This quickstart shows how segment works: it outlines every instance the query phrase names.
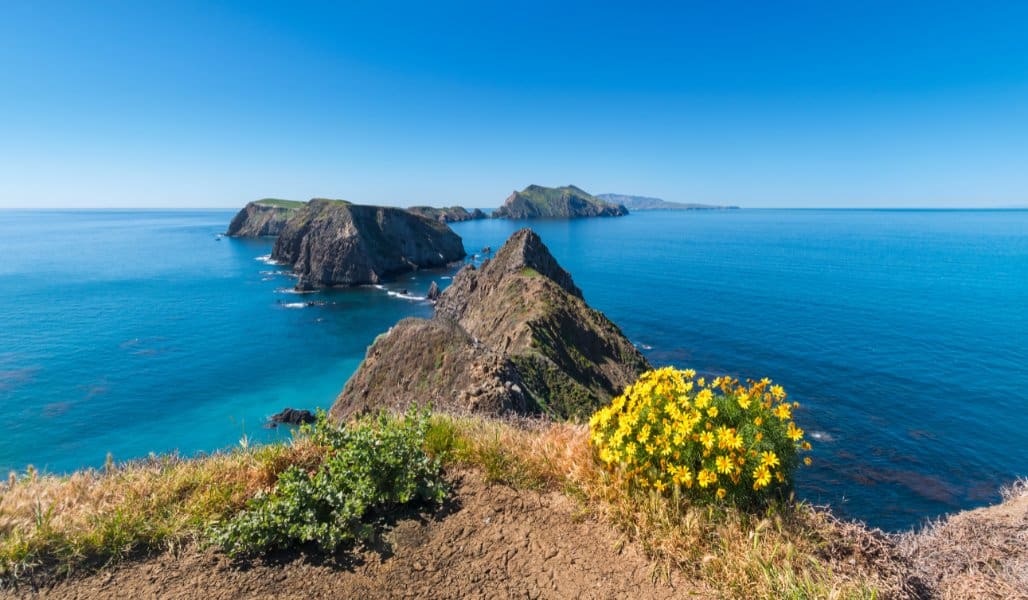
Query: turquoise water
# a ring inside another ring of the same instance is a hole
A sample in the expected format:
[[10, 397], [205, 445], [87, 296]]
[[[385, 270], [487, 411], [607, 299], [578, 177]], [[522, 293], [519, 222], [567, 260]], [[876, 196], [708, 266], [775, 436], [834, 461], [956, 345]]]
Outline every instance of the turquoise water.
[[[654, 363], [694, 367], [703, 372], [777, 379], [804, 405], [796, 418], [815, 438], [815, 465], [799, 474], [798, 494], [888, 529], [906, 528], [930, 516], [996, 501], [998, 487], [1028, 470], [1028, 211], [780, 211], [744, 210], [728, 212], [643, 212], [623, 218], [531, 223], [595, 306], [608, 314]], [[261, 441], [289, 434], [261, 427], [266, 417], [284, 407], [328, 407], [374, 337], [405, 316], [429, 316], [430, 306], [371, 287], [298, 296], [286, 292], [293, 280], [258, 258], [270, 254], [271, 241], [216, 240], [232, 212], [0, 212], [0, 409], [9, 419], [0, 443], [0, 468], [22, 469], [29, 464], [55, 472], [103, 463], [107, 451], [122, 460], [177, 449], [186, 454], [233, 445], [244, 435]], [[454, 225], [470, 253], [486, 245], [496, 248], [521, 223], [480, 221]], [[422, 296], [433, 279], [445, 286], [447, 272], [425, 272], [387, 286]]]

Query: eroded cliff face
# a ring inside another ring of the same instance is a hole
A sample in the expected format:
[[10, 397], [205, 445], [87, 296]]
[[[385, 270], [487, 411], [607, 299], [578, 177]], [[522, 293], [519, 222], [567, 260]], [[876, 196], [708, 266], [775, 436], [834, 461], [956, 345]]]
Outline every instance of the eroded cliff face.
[[232, 237], [253, 237], [278, 236], [285, 224], [305, 204], [301, 202], [265, 199], [249, 203], [235, 215], [225, 234]]
[[273, 259], [291, 264], [300, 278], [297, 287], [303, 289], [342, 285], [355, 285], [377, 283], [392, 276], [421, 268], [442, 267], [466, 256], [461, 238], [443, 223], [417, 216], [399, 208], [357, 205], [342, 201], [315, 199], [308, 203], [287, 221], [280, 233], [272, 254]]
[[366, 358], [337, 399], [329, 415], [341, 421], [357, 413], [384, 408], [401, 410], [413, 403], [455, 413], [518, 414], [545, 413], [557, 418], [582, 418], [610, 399], [650, 367], [646, 360], [609, 319], [587, 305], [570, 275], [560, 267], [536, 233], [524, 228], [513, 235], [495, 256], [480, 268], [464, 267], [438, 299], [436, 315], [431, 319], [406, 319], [378, 338], [369, 349]]
[[515, 191], [505, 200], [504, 204], [491, 214], [495, 218], [521, 219], [538, 218], [568, 218], [627, 215], [628, 211], [624, 206], [604, 201], [572, 185], [555, 188], [531, 185], [519, 192]]

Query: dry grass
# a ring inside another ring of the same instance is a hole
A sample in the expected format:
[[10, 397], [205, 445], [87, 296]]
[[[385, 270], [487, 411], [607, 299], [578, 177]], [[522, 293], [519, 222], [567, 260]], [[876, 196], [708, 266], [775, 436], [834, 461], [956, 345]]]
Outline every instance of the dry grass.
[[601, 467], [588, 443], [588, 429], [581, 425], [524, 421], [509, 423], [472, 418], [456, 419], [437, 417], [435, 424], [438, 451], [449, 452], [453, 460], [483, 468], [491, 480], [519, 487], [559, 489], [578, 500], [583, 510], [613, 523], [628, 540], [638, 542], [655, 561], [655, 576], [668, 575], [673, 568], [725, 598], [866, 598], [903, 596], [902, 575], [888, 537], [858, 524], [840, 522], [829, 513], [803, 504], [777, 506], [758, 516], [729, 508], [701, 507], [653, 495], [639, 496]]
[[206, 526], [239, 510], [259, 490], [271, 487], [280, 472], [292, 464], [313, 465], [320, 461], [319, 448], [302, 438], [287, 444], [247, 448], [188, 461], [175, 456], [156, 457], [106, 469], [79, 471], [68, 477], [40, 476], [31, 471], [21, 478], [12, 475], [0, 489], [0, 577], [15, 577], [39, 569], [51, 574], [68, 573], [82, 567], [102, 565], [137, 552], [170, 549], [200, 538]]
[[[561, 491], [577, 501], [583, 512], [612, 523], [627, 541], [640, 544], [654, 561], [655, 578], [676, 571], [722, 598], [894, 598], [941, 596], [945, 598], [1018, 598], [1028, 587], [1028, 480], [1008, 488], [1003, 505], [957, 515], [899, 540], [858, 524], [839, 521], [827, 511], [804, 504], [781, 503], [757, 515], [726, 507], [693, 506], [683, 501], [631, 492], [617, 477], [605, 471], [596, 460], [584, 426], [533, 420], [504, 421], [435, 415], [427, 437], [428, 451], [443, 455], [449, 463], [479, 468], [489, 480], [519, 488]], [[211, 524], [235, 514], [258, 490], [269, 489], [288, 466], [316, 469], [325, 452], [304, 437], [285, 444], [240, 449], [193, 460], [163, 456], [104, 470], [83, 471], [68, 477], [26, 475], [0, 485], [0, 578], [39, 570], [50, 575], [97, 567], [133, 554], [161, 551], [204, 539]]]
[[938, 596], [945, 599], [982, 598], [1007, 599], [1028, 598], [1028, 479], [1020, 479], [1002, 490], [1003, 503], [981, 509], [960, 513], [932, 523], [921, 531], [905, 535], [900, 542], [899, 550], [909, 561], [918, 578], [937, 592]]

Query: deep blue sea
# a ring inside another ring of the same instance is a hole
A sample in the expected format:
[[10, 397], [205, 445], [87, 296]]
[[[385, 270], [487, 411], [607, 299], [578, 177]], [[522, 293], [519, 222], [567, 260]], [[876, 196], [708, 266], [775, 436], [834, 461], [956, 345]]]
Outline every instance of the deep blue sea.
[[[1028, 211], [954, 211], [743, 210], [726, 212], [649, 212], [621, 218], [531, 222], [592, 303], [614, 320], [654, 362], [747, 378], [772, 377], [804, 405], [796, 419], [815, 439], [815, 465], [799, 473], [799, 495], [887, 529], [903, 529], [943, 513], [993, 502], [999, 486], [1028, 471]], [[0, 442], [0, 469], [23, 469], [30, 464], [53, 473], [102, 464], [109, 451], [117, 461], [175, 450], [188, 454], [231, 446], [243, 438], [267, 440], [289, 436], [287, 430], [263, 428], [267, 416], [285, 407], [328, 408], [374, 337], [405, 316], [430, 316], [431, 307], [418, 299], [434, 279], [444, 286], [451, 272], [424, 272], [387, 285], [302, 295], [288, 293], [294, 280], [266, 260], [273, 242], [220, 239], [232, 211], [0, 212], [0, 410], [7, 420]], [[488, 245], [496, 248], [522, 223], [488, 220], [454, 225], [470, 253]]]

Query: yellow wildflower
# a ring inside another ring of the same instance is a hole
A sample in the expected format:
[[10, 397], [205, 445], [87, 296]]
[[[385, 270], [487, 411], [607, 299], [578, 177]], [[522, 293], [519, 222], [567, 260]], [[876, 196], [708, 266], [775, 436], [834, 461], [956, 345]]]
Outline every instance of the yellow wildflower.
[[734, 468], [730, 457], [723, 455], [718, 455], [716, 458], [716, 469], [718, 473], [726, 474], [730, 474]]
[[724, 499], [725, 498], [727, 494], [727, 490], [724, 488], [719, 488], [716, 493], [718, 498], [720, 499]]
[[761, 465], [768, 467], [775, 467], [780, 465], [780, 461], [775, 452], [771, 451], [765, 451], [761, 453]]
[[757, 490], [768, 485], [771, 480], [771, 472], [766, 465], [761, 465], [754, 470], [753, 474], [754, 482], [753, 486], [755, 490]]
[[779, 404], [773, 411], [775, 416], [782, 420], [788, 420], [791, 416], [791, 410], [790, 405], [786, 404]]

